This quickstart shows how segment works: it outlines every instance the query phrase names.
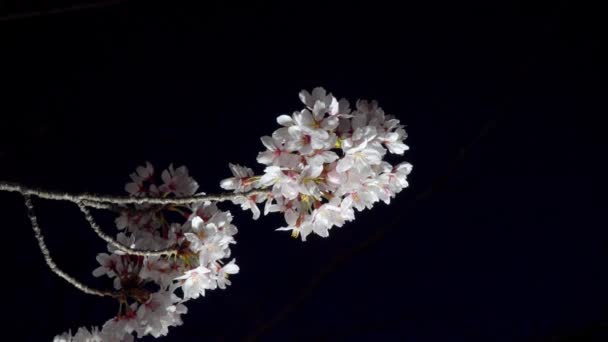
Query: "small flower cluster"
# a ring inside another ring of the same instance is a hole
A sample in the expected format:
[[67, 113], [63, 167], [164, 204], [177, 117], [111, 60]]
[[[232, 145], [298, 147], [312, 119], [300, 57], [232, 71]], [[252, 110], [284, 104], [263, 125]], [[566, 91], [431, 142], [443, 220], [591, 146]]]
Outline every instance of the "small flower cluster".
[[[138, 256], [128, 255], [108, 244], [109, 254], [101, 253], [97, 257], [100, 266], [92, 272], [97, 278], [104, 275], [113, 279], [114, 288], [125, 296], [120, 299], [120, 308], [117, 316], [107, 321], [100, 330], [94, 327], [91, 331], [81, 327], [73, 337], [70, 332], [57, 336], [54, 341], [134, 341], [133, 331], [140, 338], [146, 335], [157, 337], [167, 335], [169, 327], [183, 324], [180, 316], [188, 311], [183, 302], [206, 294], [204, 290], [225, 289], [230, 283], [228, 276], [239, 271], [234, 259], [225, 264], [222, 260], [231, 257], [230, 245], [236, 243], [233, 237], [237, 232], [237, 228], [231, 224], [232, 216], [229, 212], [220, 210], [211, 201], [196, 205], [182, 206], [139, 205], [132, 209], [126, 208], [116, 220], [117, 228], [122, 231], [117, 234], [117, 241], [133, 249], [147, 250], [176, 249], [178, 255], [156, 256]], [[188, 174], [188, 170], [183, 166], [176, 169], [171, 166], [161, 174], [162, 184], [156, 185], [153, 166], [147, 162], [147, 166], [138, 167], [125, 188], [132, 196], [163, 197], [177, 197], [192, 196], [199, 186]], [[182, 298], [174, 292], [181, 288]]]
[[276, 119], [280, 126], [272, 135], [260, 138], [267, 149], [259, 154], [257, 161], [266, 166], [263, 176], [255, 176], [251, 168], [230, 164], [233, 177], [221, 181], [220, 187], [240, 194], [255, 189], [272, 189], [268, 195], [253, 195], [233, 201], [245, 209], [251, 209], [255, 220], [261, 215], [257, 203], [265, 202], [264, 213], [279, 212], [284, 214], [287, 226], [276, 229], [291, 231], [294, 237], [301, 236], [303, 242], [311, 232], [326, 238], [333, 226], [341, 227], [346, 221], [354, 220], [354, 210], [370, 209], [375, 202], [382, 201], [388, 204], [394, 196], [408, 185], [407, 176], [411, 171], [412, 165], [406, 162], [394, 165], [384, 160], [387, 152], [402, 155], [409, 147], [403, 143], [407, 136], [403, 126], [394, 117], [385, 114], [375, 101], [358, 100], [353, 111], [345, 99], [339, 100], [318, 86], [310, 93], [304, 90], [298, 95], [306, 107], [290, 115], [281, 115]]

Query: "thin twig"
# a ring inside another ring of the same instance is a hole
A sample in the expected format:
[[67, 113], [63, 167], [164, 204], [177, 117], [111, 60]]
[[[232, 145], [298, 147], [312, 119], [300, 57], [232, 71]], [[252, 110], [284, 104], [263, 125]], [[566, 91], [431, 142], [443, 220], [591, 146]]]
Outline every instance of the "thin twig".
[[116, 298], [120, 297], [122, 295], [116, 292], [99, 290], [89, 287], [69, 275], [60, 269], [58, 267], [52, 259], [50, 252], [45, 244], [43, 235], [40, 229], [35, 213], [33, 204], [30, 196], [24, 193], [25, 204], [27, 208], [27, 214], [31, 222], [32, 227], [40, 249], [46, 263], [53, 273], [57, 274], [59, 276], [78, 289], [85, 293], [98, 296], [108, 296]]
[[88, 222], [97, 235], [115, 248], [125, 253], [130, 255], [145, 256], [154, 256], [173, 255], [177, 254], [178, 250], [173, 248], [169, 248], [160, 250], [153, 251], [138, 249], [134, 249], [127, 246], [117, 241], [107, 234], [104, 233], [94, 219], [92, 215], [86, 206], [82, 203], [78, 203], [78, 206]]
[[102, 205], [101, 209], [108, 209], [108, 204], [118, 205], [131, 204], [136, 204], [140, 205], [147, 204], [154, 204], [167, 205], [171, 204], [178, 205], [185, 205], [199, 203], [203, 203], [209, 201], [219, 202], [233, 200], [243, 197], [267, 195], [271, 190], [255, 190], [243, 193], [226, 193], [206, 195], [201, 194], [187, 197], [173, 198], [143, 197], [115, 196], [84, 193], [77, 194], [55, 191], [50, 191], [33, 188], [10, 182], [0, 182], [0, 191], [13, 192], [18, 192], [24, 195], [31, 195], [50, 200], [58, 200], [69, 201], [75, 203], [85, 203], [90, 206], [95, 206], [97, 203]]

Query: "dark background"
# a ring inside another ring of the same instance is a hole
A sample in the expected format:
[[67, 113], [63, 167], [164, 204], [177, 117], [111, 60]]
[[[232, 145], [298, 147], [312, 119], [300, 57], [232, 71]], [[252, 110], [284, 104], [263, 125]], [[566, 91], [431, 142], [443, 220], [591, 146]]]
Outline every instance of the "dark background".
[[[463, 3], [454, 1], [410, 2], [398, 6], [372, 1], [330, 5], [324, 2], [255, 2], [245, 5], [224, 1], [209, 1], [196, 5], [118, 1], [84, 5], [75, 1], [25, 1], [18, 4], [0, 2], [0, 179], [63, 191], [121, 194], [130, 172], [148, 159], [160, 170], [170, 164], [187, 165], [204, 192], [219, 192], [219, 180], [229, 176], [228, 162], [242, 163], [262, 172], [254, 157], [264, 148], [258, 138], [276, 129], [276, 116], [301, 108], [297, 92], [321, 85], [339, 97], [377, 99], [382, 107], [407, 125], [409, 150], [403, 158], [414, 165], [409, 187], [388, 206], [379, 204], [325, 239], [314, 237], [305, 243], [273, 230], [282, 224], [277, 214], [252, 222], [250, 213], [225, 203], [240, 230], [233, 253], [242, 269], [227, 291], [210, 291], [206, 297], [190, 302], [183, 326], [171, 329], [166, 341], [232, 340], [505, 341], [608, 341], [608, 234], [601, 177], [605, 175], [606, 145], [599, 140], [607, 132], [599, 119], [605, 115], [605, 85], [601, 11], [572, 1]], [[118, 310], [113, 301], [84, 295], [50, 272], [42, 260], [18, 194], [0, 194], [4, 291], [2, 324], [5, 336], [16, 334], [11, 340], [46, 341], [71, 327], [101, 325]], [[96, 254], [105, 248], [89, 229], [73, 204], [37, 201], [40, 221], [58, 265], [98, 288], [110, 286], [109, 281], [92, 277]], [[111, 232], [111, 216], [105, 216], [104, 225]]]

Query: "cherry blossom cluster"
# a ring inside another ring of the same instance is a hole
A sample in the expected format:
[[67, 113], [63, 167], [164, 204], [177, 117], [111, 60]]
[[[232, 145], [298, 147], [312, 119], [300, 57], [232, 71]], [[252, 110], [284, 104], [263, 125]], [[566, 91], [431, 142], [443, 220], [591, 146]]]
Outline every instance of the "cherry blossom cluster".
[[[180, 206], [138, 205], [134, 208], [125, 208], [115, 222], [118, 229], [117, 241], [131, 248], [146, 250], [159, 250], [173, 246], [178, 251], [176, 255], [158, 256], [130, 256], [108, 244], [109, 253], [101, 253], [97, 257], [100, 266], [92, 272], [95, 277], [106, 276], [112, 279], [114, 288], [125, 295], [120, 300], [119, 314], [105, 323], [101, 329], [94, 327], [90, 331], [82, 327], [73, 335], [69, 332], [54, 338], [56, 342], [71, 341], [134, 341], [133, 332], [140, 338], [148, 334], [157, 337], [167, 335], [169, 327], [183, 324], [180, 316], [188, 311], [183, 302], [205, 295], [205, 290], [224, 289], [231, 283], [227, 276], [240, 271], [234, 259], [226, 263], [222, 261], [231, 256], [230, 245], [236, 243], [233, 237], [237, 232], [237, 228], [231, 224], [232, 216], [229, 212], [220, 210], [212, 202], [205, 202], [196, 205]], [[183, 166], [176, 169], [171, 166], [161, 174], [162, 184], [157, 186], [153, 166], [149, 163], [137, 168], [125, 188], [133, 197], [179, 197], [192, 196], [199, 186], [188, 174], [188, 170]]]
[[260, 138], [266, 150], [258, 154], [257, 161], [266, 166], [262, 175], [255, 175], [251, 168], [230, 164], [233, 177], [225, 179], [219, 184], [222, 188], [242, 194], [253, 189], [272, 189], [267, 195], [255, 195], [237, 198], [233, 202], [252, 211], [254, 220], [261, 215], [257, 204], [265, 202], [264, 213], [283, 212], [287, 226], [276, 229], [291, 231], [294, 237], [300, 236], [304, 242], [311, 232], [326, 238], [333, 226], [341, 227], [344, 223], [354, 219], [354, 210], [370, 209], [378, 200], [388, 204], [394, 196], [408, 185], [407, 178], [413, 166], [405, 161], [394, 166], [385, 160], [387, 153], [402, 155], [409, 147], [403, 143], [407, 135], [399, 120], [385, 113], [375, 101], [357, 100], [355, 109], [351, 110], [348, 101], [344, 99], [339, 100], [318, 86], [310, 93], [304, 90], [298, 95], [306, 107], [289, 115], [281, 115], [276, 119], [280, 127], [272, 135]]
[[[258, 154], [257, 161], [266, 167], [261, 175], [256, 175], [251, 168], [229, 163], [232, 176], [219, 182], [221, 187], [232, 192], [202, 199], [203, 193], [196, 193], [199, 185], [189, 175], [186, 167], [168, 168], [161, 173], [159, 182], [151, 163], [137, 167], [125, 189], [136, 201], [129, 201], [133, 206], [121, 205], [115, 222], [118, 230], [115, 241], [100, 235], [109, 242], [107, 252], [96, 256], [100, 266], [93, 271], [95, 277], [107, 276], [111, 279], [119, 301], [119, 313], [100, 328], [79, 328], [73, 336], [70, 331], [54, 338], [56, 342], [130, 341], [148, 335], [159, 337], [167, 334], [169, 327], [182, 325], [181, 315], [187, 312], [185, 302], [205, 295], [206, 290], [225, 289], [230, 283], [229, 276], [240, 271], [234, 259], [228, 261], [236, 232], [230, 212], [220, 210], [212, 201], [231, 200], [245, 210], [251, 210], [254, 220], [262, 214], [258, 205], [263, 203], [263, 213], [281, 212], [287, 225], [276, 229], [290, 231], [294, 237], [300, 236], [303, 241], [312, 233], [326, 238], [334, 226], [340, 227], [355, 218], [355, 210], [371, 209], [379, 200], [387, 204], [408, 185], [407, 178], [413, 167], [406, 161], [394, 165], [386, 160], [389, 154], [402, 155], [409, 147], [403, 143], [407, 135], [399, 120], [385, 113], [375, 101], [358, 100], [353, 110], [345, 99], [338, 100], [319, 86], [310, 92], [304, 90], [299, 94], [304, 108], [289, 115], [281, 115], [276, 119], [280, 127], [270, 135], [260, 138], [266, 149]], [[178, 203], [195, 203], [186, 205], [176, 204], [179, 198], [186, 199]], [[14, 191], [24, 191], [21, 187], [11, 186]], [[109, 203], [126, 203], [107, 198]], [[83, 205], [80, 199], [68, 199]], [[90, 196], [80, 196], [91, 202]], [[161, 199], [176, 199], [172, 203]], [[49, 198], [55, 198], [50, 194], [43, 194]], [[139, 253], [148, 250], [155, 253]]]

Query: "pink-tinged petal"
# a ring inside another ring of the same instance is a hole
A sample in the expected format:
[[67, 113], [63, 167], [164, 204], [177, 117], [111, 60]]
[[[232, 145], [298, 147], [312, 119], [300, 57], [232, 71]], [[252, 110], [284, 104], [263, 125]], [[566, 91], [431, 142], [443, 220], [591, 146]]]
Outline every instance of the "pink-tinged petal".
[[277, 140], [283, 142], [285, 142], [291, 139], [291, 136], [289, 132], [289, 127], [283, 127], [278, 129], [273, 132], [272, 137]]
[[355, 129], [365, 127], [367, 124], [367, 115], [363, 114], [356, 114], [358, 115], [354, 115], [352, 119], [351, 124], [354, 130]]
[[144, 179], [148, 178], [153, 172], [152, 165], [148, 162], [147, 161], [146, 167], [140, 166], [139, 165], [136, 169], [138, 176]]
[[399, 134], [395, 132], [391, 132], [384, 134], [384, 140], [388, 142], [396, 142], [399, 138]]
[[99, 267], [95, 269], [92, 274], [96, 277], [99, 277], [107, 273], [108, 269], [104, 267]]
[[231, 190], [236, 189], [238, 181], [234, 178], [226, 178], [228, 179], [223, 179], [220, 183], [220, 187], [227, 190]]
[[277, 121], [280, 125], [285, 126], [291, 126], [295, 123], [294, 122], [291, 116], [285, 115], [279, 115], [281, 116], [277, 117]]
[[129, 219], [127, 214], [121, 214], [121, 216], [120, 216], [115, 219], [115, 223], [118, 229], [121, 230], [126, 228], [129, 224]]
[[[325, 148], [328, 147], [327, 138], [320, 138], [317, 136], [311, 136], [311, 138], [310, 147], [315, 150], [320, 150]], [[307, 152], [307, 153], [311, 153], [314, 151], [309, 151], [311, 152]], [[328, 133], [326, 132], [325, 132], [323, 133]]]
[[324, 99], [326, 96], [326, 90], [322, 87], [315, 87], [312, 92], [312, 98], [316, 100], [324, 100]]
[[199, 216], [195, 216], [191, 221], [191, 225], [193, 228], [194, 229], [198, 231], [199, 230], [204, 227], [204, 220]]
[[335, 97], [332, 97], [331, 102], [329, 106], [329, 114], [331, 115], [335, 115], [339, 113], [339, 103]]
[[323, 170], [323, 166], [321, 165], [308, 165], [304, 170], [305, 174], [306, 172], [310, 178], [314, 178], [319, 177]]
[[400, 171], [406, 173], [404, 174], [409, 174], [412, 170], [413, 165], [407, 162], [403, 162], [399, 164], [395, 167], [396, 172], [397, 171]]
[[272, 209], [273, 205], [272, 206], [273, 198], [271, 197], [267, 199], [264, 206], [264, 215], [268, 215], [269, 214], [271, 209]]
[[299, 215], [296, 211], [292, 209], [289, 209], [285, 211], [284, 215], [286, 222], [289, 226], [295, 226]]
[[323, 165], [325, 162], [325, 158], [320, 154], [316, 154], [311, 157], [308, 157], [307, 160], [308, 164], [311, 165]]
[[299, 94], [299, 99], [300, 97], [301, 102], [307, 106], [312, 107], [313, 104], [311, 98], [312, 97], [310, 93], [306, 90], [301, 90]]
[[354, 163], [354, 159], [355, 158], [350, 155], [345, 156], [345, 157], [338, 161], [336, 168], [336, 171], [342, 173], [340, 172], [345, 172], [353, 167]]
[[288, 145], [295, 142], [302, 140], [300, 139], [304, 133], [301, 127], [299, 126], [291, 126], [287, 128], [288, 135], [286, 140]]
[[382, 159], [382, 154], [378, 151], [374, 149], [367, 149], [365, 154], [367, 162], [371, 165], [377, 165], [381, 163]]
[[263, 164], [268, 165], [272, 164], [275, 159], [275, 157], [274, 152], [270, 151], [265, 151], [259, 153], [256, 159], [259, 163]]
[[356, 107], [358, 111], [363, 112], [367, 112], [371, 110], [371, 106], [368, 101], [363, 99], [360, 99], [356, 101]]
[[340, 204], [340, 207], [342, 211], [346, 211], [350, 209], [351, 209], [353, 201], [352, 197], [348, 196], [349, 197], [345, 197]]
[[338, 159], [339, 157], [335, 152], [331, 151], [324, 151], [321, 155], [324, 159], [325, 163], [331, 163]]
[[315, 121], [319, 121], [322, 119], [326, 112], [326, 107], [324, 103], [320, 101], [317, 101], [314, 105], [314, 106], [312, 110], [313, 116]]
[[198, 243], [200, 239], [198, 237], [196, 234], [188, 232], [189, 233], [184, 233], [184, 237], [189, 241], [192, 243]]
[[258, 207], [255, 203], [252, 202], [251, 206], [250, 204], [250, 208], [251, 210], [253, 215], [253, 219], [256, 220], [260, 217], [260, 211]]
[[328, 237], [329, 235], [328, 228], [326, 225], [322, 224], [314, 224], [312, 228], [314, 232], [318, 235], [322, 237]]
[[307, 236], [312, 232], [312, 224], [308, 223], [310, 222], [305, 222], [300, 228], [299, 230], [302, 241], [306, 241]]
[[321, 140], [325, 140], [329, 139], [329, 133], [326, 131], [321, 129], [317, 129], [310, 127], [302, 127], [302, 132], [306, 134], [312, 136], [310, 137], [316, 139]]
[[285, 183], [281, 185], [281, 193], [285, 198], [290, 199], [295, 199], [299, 194], [298, 188], [297, 184]]
[[398, 126], [399, 124], [399, 120], [395, 119], [389, 119], [391, 120], [387, 120], [384, 124], [385, 128], [388, 130], [392, 129]]
[[136, 183], [133, 182], [131, 183], [126, 184], [125, 189], [128, 193], [133, 194], [138, 194], [140, 191], [140, 186]]
[[301, 160], [299, 155], [294, 154], [290, 153], [281, 153], [277, 160], [277, 161], [280, 166], [292, 169], [297, 167], [300, 163]]
[[[287, 143], [286, 147], [286, 151], [297, 153], [298, 153], [298, 159], [300, 158], [299, 155], [305, 154], [305, 153], [301, 151], [304, 145], [302, 139], [297, 139], [299, 140], [294, 140]], [[280, 163], [281, 166], [284, 163]], [[299, 159], [298, 162], [300, 161]]]
[[186, 167], [187, 166], [181, 166], [177, 168], [174, 173], [177, 176], [186, 176], [188, 175], [188, 171]]
[[276, 151], [277, 150], [277, 146], [276, 148], [273, 138], [269, 136], [264, 136], [260, 138], [263, 144], [268, 150], [272, 151]]
[[333, 172], [329, 172], [327, 176], [327, 182], [330, 184], [337, 185], [341, 185], [345, 180], [345, 176], [342, 172], [332, 171]]
[[100, 253], [96, 256], [96, 260], [102, 265], [107, 266], [107, 265], [111, 259], [111, 258], [112, 257], [105, 253]]
[[154, 172], [154, 168], [152, 164], [148, 161], [146, 161], [146, 168], [148, 171], [151, 176]]
[[339, 113], [342, 114], [350, 114], [351, 109], [350, 108], [350, 104], [348, 100], [344, 98], [343, 98], [338, 101], [339, 108]]
[[385, 144], [389, 151], [392, 153], [401, 155], [402, 154], [409, 148], [408, 146], [400, 142], [390, 142]]
[[303, 155], [308, 155], [314, 152], [314, 148], [313, 148], [312, 144], [308, 144], [301, 146], [300, 151], [300, 153]]
[[311, 126], [315, 123], [314, 122], [311, 112], [305, 109], [298, 113], [294, 113], [294, 119], [295, 123], [299, 126]]
[[161, 175], [161, 179], [162, 179], [164, 183], [170, 183], [171, 179], [171, 176], [167, 170], [164, 170]]
[[234, 261], [232, 262], [227, 264], [221, 269], [225, 272], [223, 273], [231, 274], [235, 274], [239, 272], [240, 270], [239, 266], [234, 263]]
[[279, 179], [277, 175], [272, 173], [266, 173], [260, 178], [259, 183], [262, 186], [267, 186], [274, 185]]
[[333, 130], [337, 128], [339, 124], [339, 118], [337, 117], [328, 117], [322, 121], [321, 126], [324, 130]]
[[230, 169], [233, 176], [238, 177], [239, 175], [239, 166], [235, 164], [229, 163], [229, 169]]

